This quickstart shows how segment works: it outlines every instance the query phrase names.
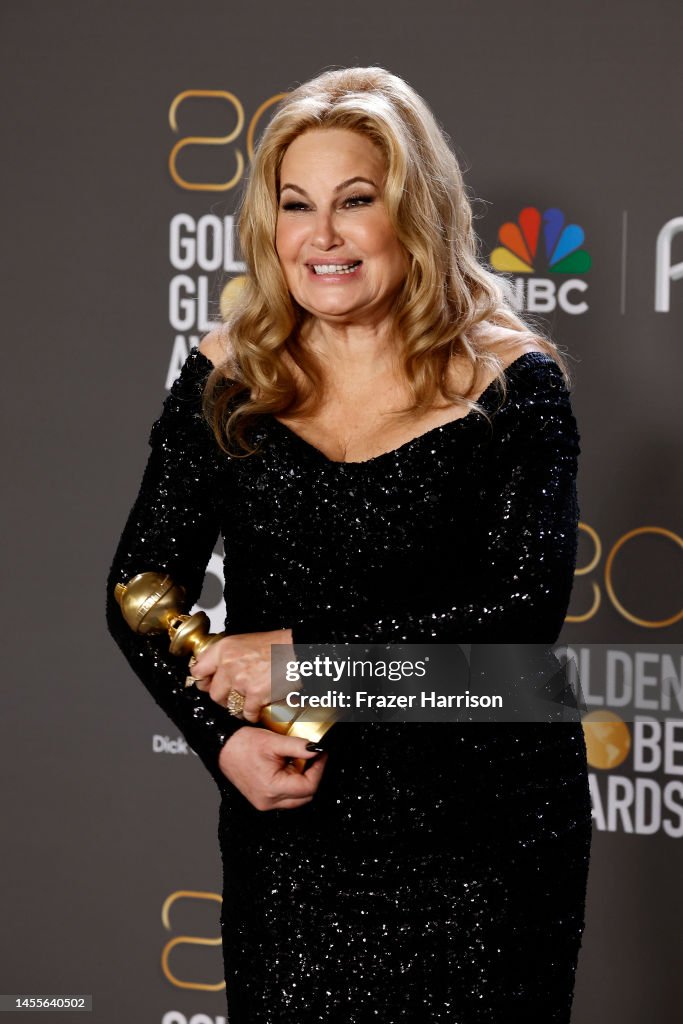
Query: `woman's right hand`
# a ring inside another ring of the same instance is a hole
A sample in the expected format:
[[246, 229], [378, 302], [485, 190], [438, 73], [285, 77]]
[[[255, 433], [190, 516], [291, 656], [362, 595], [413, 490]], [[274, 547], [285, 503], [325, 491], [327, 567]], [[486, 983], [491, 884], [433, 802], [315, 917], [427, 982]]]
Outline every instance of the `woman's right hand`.
[[[317, 753], [306, 749], [306, 739], [299, 737], [285, 736], [260, 727], [246, 725], [236, 730], [224, 745], [219, 756], [219, 766], [222, 772], [257, 810], [268, 810], [297, 808], [311, 801], [317, 790], [327, 761], [328, 753]], [[288, 758], [317, 759], [303, 774], [287, 762]]]

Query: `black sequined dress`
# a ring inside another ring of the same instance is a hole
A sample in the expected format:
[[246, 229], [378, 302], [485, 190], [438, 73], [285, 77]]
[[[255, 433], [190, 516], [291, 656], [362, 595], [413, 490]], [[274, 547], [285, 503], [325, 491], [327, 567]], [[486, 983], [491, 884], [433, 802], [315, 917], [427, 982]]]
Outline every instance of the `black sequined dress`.
[[138, 676], [201, 758], [220, 789], [219, 836], [224, 868], [222, 928], [229, 1024], [395, 1023], [569, 1022], [578, 952], [582, 938], [591, 828], [585, 745], [580, 724], [348, 723], [333, 732], [327, 766], [314, 800], [301, 808], [258, 812], [220, 772], [217, 758], [224, 741], [242, 724], [203, 693], [182, 686], [188, 668], [168, 653], [167, 640], [135, 636], [125, 624], [112, 596], [114, 584], [147, 569], [163, 569], [187, 587], [189, 606], [199, 598], [206, 566], [221, 533], [225, 548], [226, 631], [247, 632], [292, 627], [295, 642], [555, 643], [567, 611], [576, 559], [578, 510], [575, 481], [580, 438], [558, 365], [543, 353], [526, 353], [507, 368], [508, 399], [492, 384], [480, 398], [494, 425], [474, 413], [423, 434], [387, 453], [360, 463], [335, 463], [271, 416], [252, 428], [263, 452], [241, 460], [222, 455], [201, 415], [200, 396], [212, 363], [193, 348], [151, 431], [149, 462], [114, 558], [107, 584], [107, 620], [110, 631]]

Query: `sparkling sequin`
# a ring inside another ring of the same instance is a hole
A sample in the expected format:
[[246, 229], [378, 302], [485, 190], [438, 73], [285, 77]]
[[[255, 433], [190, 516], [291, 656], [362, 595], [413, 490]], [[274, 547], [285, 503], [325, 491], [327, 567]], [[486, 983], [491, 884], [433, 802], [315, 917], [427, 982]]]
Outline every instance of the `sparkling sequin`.
[[224, 868], [222, 932], [230, 1024], [399, 1024], [498, 1024], [503, 1021], [568, 1022], [582, 932], [591, 829], [585, 745], [580, 725], [509, 725], [367, 722], [341, 725], [331, 734], [328, 762], [315, 800], [295, 810], [257, 812], [218, 770], [218, 751], [240, 723], [200, 692], [183, 688], [187, 668], [173, 659], [163, 638], [138, 637], [128, 629], [112, 596], [114, 584], [147, 569], [165, 569], [186, 586], [190, 604], [197, 600], [209, 558], [220, 533], [225, 547], [226, 630], [236, 632], [292, 627], [295, 643], [471, 642], [554, 643], [566, 615], [576, 558], [578, 509], [575, 486], [579, 439], [568, 395], [556, 364], [542, 353], [526, 353], [507, 369], [507, 402], [493, 385], [480, 398], [494, 424], [473, 413], [365, 462], [337, 464], [272, 417], [252, 429], [260, 454], [236, 461], [221, 454], [200, 414], [200, 398], [211, 364], [196, 348], [190, 354], [151, 431], [149, 463], [112, 563], [107, 584], [107, 625], [137, 675], [200, 756], [222, 793], [218, 832]]

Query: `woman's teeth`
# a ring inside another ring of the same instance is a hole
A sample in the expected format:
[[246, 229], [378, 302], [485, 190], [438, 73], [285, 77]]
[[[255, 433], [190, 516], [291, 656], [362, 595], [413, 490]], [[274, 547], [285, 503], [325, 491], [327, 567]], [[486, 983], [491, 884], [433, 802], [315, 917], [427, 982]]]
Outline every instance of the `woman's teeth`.
[[316, 274], [336, 274], [351, 273], [359, 266], [361, 261], [358, 261], [350, 264], [338, 265], [312, 265]]

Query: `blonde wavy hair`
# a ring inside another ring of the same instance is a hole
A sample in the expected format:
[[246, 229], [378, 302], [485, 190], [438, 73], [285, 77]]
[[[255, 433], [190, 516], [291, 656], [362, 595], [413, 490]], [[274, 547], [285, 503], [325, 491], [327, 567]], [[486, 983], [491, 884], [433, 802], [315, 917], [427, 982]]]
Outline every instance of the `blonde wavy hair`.
[[[244, 433], [261, 415], [308, 413], [316, 409], [324, 390], [322, 369], [314, 355], [297, 344], [299, 331], [310, 316], [289, 292], [275, 246], [280, 167], [287, 147], [302, 133], [314, 129], [345, 129], [363, 134], [382, 150], [387, 165], [383, 200], [397, 236], [408, 255], [409, 271], [393, 306], [395, 340], [400, 347], [400, 363], [413, 403], [394, 414], [401, 419], [432, 408], [437, 398], [489, 417], [473, 397], [480, 394], [482, 382], [492, 375], [505, 399], [504, 361], [494, 352], [487, 325], [496, 325], [517, 332], [503, 350], [527, 338], [557, 361], [569, 388], [569, 368], [555, 344], [513, 310], [499, 277], [485, 267], [479, 256], [471, 206], [456, 155], [426, 102], [402, 79], [379, 66], [330, 70], [292, 90], [281, 102], [256, 147], [251, 171], [239, 208], [239, 241], [247, 271], [244, 285], [224, 322], [232, 353], [209, 374], [204, 393], [204, 412], [223, 451], [236, 457], [255, 452]], [[471, 372], [471, 385], [465, 394], [452, 389], [446, 374], [454, 355], [463, 357]], [[302, 373], [303, 388], [287, 365], [286, 352]]]

